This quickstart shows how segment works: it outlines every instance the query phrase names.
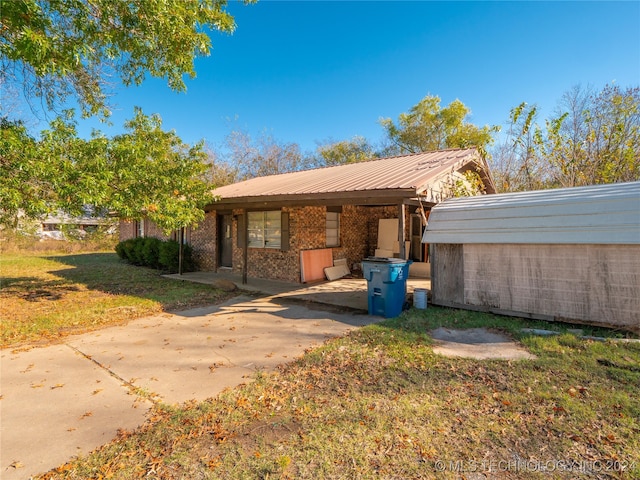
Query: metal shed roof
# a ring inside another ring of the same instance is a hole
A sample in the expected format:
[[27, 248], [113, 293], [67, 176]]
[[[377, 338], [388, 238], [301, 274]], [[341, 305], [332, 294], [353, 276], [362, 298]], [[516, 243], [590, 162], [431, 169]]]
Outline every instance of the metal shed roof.
[[495, 191], [488, 169], [484, 160], [475, 148], [469, 149], [454, 149], [377, 159], [363, 162], [260, 177], [221, 187], [213, 191], [221, 199], [213, 205], [243, 202], [249, 203], [265, 201], [318, 198], [354, 198], [368, 196], [410, 197], [423, 194], [436, 181], [470, 164], [481, 166], [481, 175], [490, 194]]
[[640, 244], [640, 182], [625, 183], [502, 194], [486, 196], [449, 199], [433, 208], [423, 238], [423, 243], [502, 243], [597, 244]]

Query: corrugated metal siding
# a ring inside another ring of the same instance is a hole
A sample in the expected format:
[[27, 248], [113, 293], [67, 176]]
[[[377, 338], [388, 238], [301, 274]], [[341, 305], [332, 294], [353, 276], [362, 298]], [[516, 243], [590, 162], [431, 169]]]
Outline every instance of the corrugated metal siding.
[[640, 244], [640, 182], [626, 183], [492, 195], [487, 196], [449, 199], [433, 208], [429, 218], [429, 223], [423, 237], [423, 243], [450, 243], [455, 244], [478, 243], [488, 243], [612, 244]]
[[214, 193], [223, 199], [234, 199], [286, 195], [302, 195], [365, 191], [415, 189], [419, 194], [422, 188], [428, 187], [429, 182], [441, 176], [457, 170], [466, 164], [474, 161], [482, 162], [476, 149], [452, 149], [439, 151], [387, 158], [358, 163], [323, 168], [255, 178], [216, 189]]

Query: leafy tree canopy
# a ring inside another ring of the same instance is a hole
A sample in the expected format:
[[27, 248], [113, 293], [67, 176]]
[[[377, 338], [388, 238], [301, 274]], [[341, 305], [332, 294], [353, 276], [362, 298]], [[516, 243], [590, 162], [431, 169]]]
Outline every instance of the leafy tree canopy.
[[388, 138], [391, 143], [390, 152], [398, 154], [415, 153], [450, 148], [465, 148], [474, 146], [484, 151], [493, 141], [493, 134], [499, 131], [499, 127], [495, 126], [478, 127], [465, 121], [470, 111], [461, 101], [455, 100], [445, 107], [441, 109], [439, 97], [430, 95], [425, 97], [417, 104], [412, 107], [409, 112], [400, 114], [397, 124], [389, 118], [379, 120], [385, 130]]
[[206, 29], [232, 33], [235, 27], [233, 17], [225, 11], [227, 0], [140, 0], [132, 1], [98, 0], [3, 0], [1, 4], [0, 57], [2, 68], [0, 79], [4, 84], [19, 83], [23, 86], [27, 99], [40, 98], [51, 109], [71, 95], [76, 95], [84, 115], [109, 114], [106, 103], [107, 79], [116, 73], [125, 85], [140, 84], [147, 73], [155, 77], [165, 78], [172, 90], [185, 90], [184, 75], [195, 77], [194, 57], [210, 54], [211, 42]]
[[32, 217], [58, 210], [80, 215], [87, 204], [123, 218], [136, 219], [149, 218], [167, 233], [183, 226], [196, 224], [204, 218], [203, 207], [212, 200], [211, 187], [205, 177], [208, 170], [203, 144], [192, 146], [183, 143], [174, 132], [163, 132], [161, 119], [157, 116], [146, 116], [137, 108], [133, 119], [126, 123], [126, 132], [110, 139], [96, 131], [88, 141], [78, 138], [72, 112], [55, 119], [37, 141], [30, 137], [20, 123], [3, 120], [0, 165], [0, 175], [8, 181], [0, 185], [0, 221], [6, 225], [15, 225], [17, 216], [23, 214]]
[[49, 179], [53, 171], [37, 157], [37, 143], [34, 138], [30, 136], [26, 128], [21, 122], [8, 120], [3, 117], [0, 121], [0, 176], [2, 180], [0, 184], [0, 224], [15, 227], [20, 215], [33, 218], [49, 210], [48, 203], [52, 200], [49, 186]]
[[363, 137], [359, 136], [355, 136], [350, 140], [346, 140], [328, 143], [323, 145], [319, 145], [317, 149], [317, 155], [321, 163], [328, 166], [337, 165], [360, 162], [375, 158], [377, 154], [373, 146]]
[[555, 113], [545, 120], [543, 125], [538, 124], [538, 106], [522, 103], [512, 109], [505, 143], [498, 148], [492, 158], [494, 178], [500, 191], [512, 191], [577, 186], [640, 180], [640, 87], [624, 88], [607, 85], [599, 92], [577, 86], [564, 94], [559, 102]]

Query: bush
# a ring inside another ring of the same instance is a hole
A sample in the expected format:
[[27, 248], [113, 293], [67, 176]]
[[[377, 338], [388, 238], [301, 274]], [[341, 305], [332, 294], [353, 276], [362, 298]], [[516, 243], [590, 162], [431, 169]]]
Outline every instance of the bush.
[[[137, 238], [124, 240], [116, 245], [115, 250], [119, 258], [135, 265], [143, 266], [160, 269], [172, 273], [178, 272], [179, 266], [179, 243], [173, 240], [167, 240], [163, 241], [153, 237], [139, 237]], [[192, 253], [192, 247], [186, 243], [183, 248], [183, 271], [193, 271], [195, 266]]]
[[119, 258], [126, 261], [129, 261], [130, 256], [129, 252], [133, 249], [133, 239], [128, 239], [118, 243], [115, 247], [115, 250]]
[[142, 247], [142, 258], [144, 262], [144, 265], [154, 268], [160, 268], [159, 258], [159, 254], [162, 241], [154, 237], [146, 237]]
[[[176, 273], [179, 269], [179, 250], [180, 246], [178, 242], [173, 240], [163, 241], [160, 247], [159, 263], [163, 269], [171, 273]], [[183, 271], [192, 271], [194, 268], [194, 264], [192, 254], [192, 249], [190, 245], [184, 243], [183, 250]]]
[[131, 252], [131, 256], [130, 261], [134, 264], [140, 266], [146, 266], [143, 253], [143, 249], [146, 241], [146, 237], [139, 237], [134, 239], [133, 248]]

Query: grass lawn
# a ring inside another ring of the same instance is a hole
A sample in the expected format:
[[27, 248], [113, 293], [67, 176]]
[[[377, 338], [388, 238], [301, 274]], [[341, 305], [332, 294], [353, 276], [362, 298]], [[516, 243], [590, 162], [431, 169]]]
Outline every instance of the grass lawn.
[[[521, 334], [519, 328], [532, 325], [524, 321], [480, 313], [430, 307], [423, 311], [411, 310], [400, 317], [354, 331], [346, 337], [334, 339], [273, 373], [258, 372], [255, 382], [224, 392], [213, 400], [174, 407], [158, 404], [146, 425], [133, 432], [122, 432], [118, 439], [83, 458], [64, 465], [40, 478], [55, 479], [112, 478], [211, 479], [333, 479], [496, 478], [500, 479], [545, 478], [640, 478], [640, 343], [586, 341], [568, 333], [548, 338]], [[480, 325], [507, 331], [522, 342], [538, 359], [517, 361], [454, 359], [433, 354], [428, 330], [441, 326], [462, 328]]]
[[2, 322], [0, 346], [5, 347], [54, 341], [66, 335], [84, 332], [111, 325], [124, 323], [132, 319], [164, 311], [179, 310], [202, 305], [217, 303], [231, 296], [209, 286], [171, 280], [161, 277], [158, 271], [128, 265], [119, 260], [115, 253], [81, 253], [77, 254], [12, 252], [0, 254], [0, 318]]

